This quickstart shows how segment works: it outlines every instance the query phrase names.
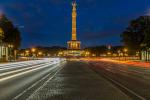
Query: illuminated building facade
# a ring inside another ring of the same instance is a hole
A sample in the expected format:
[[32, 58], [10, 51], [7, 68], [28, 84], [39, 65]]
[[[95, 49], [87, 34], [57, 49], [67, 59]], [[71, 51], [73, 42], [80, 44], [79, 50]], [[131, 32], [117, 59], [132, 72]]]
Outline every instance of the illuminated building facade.
[[4, 33], [1, 27], [0, 29], [0, 61], [7, 61], [8, 60], [9, 50], [8, 45], [1, 40], [4, 38]]
[[142, 50], [141, 55], [141, 59], [144, 61], [150, 61], [150, 48], [146, 48], [148, 49]]

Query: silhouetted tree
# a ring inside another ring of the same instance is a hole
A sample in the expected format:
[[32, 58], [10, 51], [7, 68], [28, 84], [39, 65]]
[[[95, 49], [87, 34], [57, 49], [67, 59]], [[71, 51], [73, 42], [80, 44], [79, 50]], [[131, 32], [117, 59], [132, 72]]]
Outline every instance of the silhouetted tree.
[[20, 47], [21, 43], [21, 38], [20, 33], [18, 29], [18, 28], [15, 27], [12, 22], [8, 19], [7, 18], [5, 15], [1, 15], [0, 20], [0, 27], [3, 29], [4, 33], [4, 37], [3, 42], [10, 44], [14, 45], [13, 46], [13, 49], [18, 49]]
[[146, 43], [146, 46], [149, 40], [150, 42], [150, 38], [148, 38], [150, 33], [149, 29], [150, 27], [150, 17], [148, 16], [142, 16], [136, 19], [131, 21], [129, 27], [121, 34], [122, 40], [122, 41], [124, 44], [126, 46], [130, 49], [128, 50], [136, 51], [140, 51], [141, 49], [141, 45]]

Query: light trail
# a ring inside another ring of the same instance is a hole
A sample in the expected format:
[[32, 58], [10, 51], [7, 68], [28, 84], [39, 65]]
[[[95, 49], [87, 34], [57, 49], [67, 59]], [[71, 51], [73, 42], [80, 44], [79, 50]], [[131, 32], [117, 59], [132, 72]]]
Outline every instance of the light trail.
[[51, 65], [46, 65], [44, 66], [43, 66], [30, 70], [20, 73], [13, 75], [0, 79], [0, 82], [13, 78], [27, 73], [41, 69], [47, 67]]
[[7, 70], [15, 68], [19, 68], [31, 65], [43, 63], [50, 62], [55, 62], [56, 60], [56, 62], [60, 60], [57, 58], [53, 58], [51, 59], [35, 60], [29, 61], [18, 62], [5, 64], [0, 64], [0, 71], [3, 70]]
[[[30, 69], [38, 67], [46, 64], [46, 63], [43, 64], [34, 66], [25, 68], [20, 69], [13, 71], [8, 72], [0, 74], [0, 77], [10, 74], [12, 74], [18, 72], [24, 71]], [[48, 64], [49, 64], [49, 63], [48, 62]]]
[[11, 66], [11, 62], [9, 65], [3, 65], [0, 70], [10, 69], [13, 68], [22, 67], [30, 65], [42, 63], [40, 62], [35, 62], [31, 61], [33, 62], [27, 62], [23, 63], [13, 64]]
[[[11, 74], [15, 73], [17, 74], [5, 77], [0, 79], [0, 82], [5, 81], [12, 78], [25, 74], [38, 70], [51, 66], [51, 65], [59, 63], [65, 59], [61, 59], [56, 58], [49, 60], [50, 59], [46, 59], [39, 61], [42, 62], [47, 62], [45, 64], [33, 66], [31, 67], [20, 69], [8, 72], [0, 74], [0, 77]], [[16, 72], [21, 72], [19, 73]], [[38, 60], [37, 62], [39, 62]], [[22, 67], [24, 67], [23, 65]]]
[[[22, 92], [12, 99], [12, 100], [16, 100], [17, 99], [25, 93], [38, 84], [45, 79], [51, 75], [51, 73], [48, 74], [38, 81], [33, 84], [28, 88]], [[42, 84], [44, 85], [42, 85], [31, 94], [27, 99], [28, 100], [31, 96], [32, 98], [33, 94], [35, 94], [37, 92], [47, 84], [49, 80], [50, 81], [55, 75], [56, 77], [56, 74], [63, 68], [61, 68], [57, 70], [47, 81]], [[56, 66], [52, 69], [49, 70], [52, 70], [57, 67], [60, 65], [58, 65]], [[62, 64], [61, 66], [63, 66]]]

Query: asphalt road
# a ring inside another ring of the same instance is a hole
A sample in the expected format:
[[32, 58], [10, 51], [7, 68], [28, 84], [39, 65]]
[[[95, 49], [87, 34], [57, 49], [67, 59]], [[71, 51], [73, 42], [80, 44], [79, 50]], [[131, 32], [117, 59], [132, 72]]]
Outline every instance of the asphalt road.
[[67, 61], [67, 62], [63, 59], [58, 59], [47, 59], [35, 61], [20, 62], [8, 64], [0, 64], [0, 100], [57, 100], [150, 100], [150, 69], [148, 68], [131, 66], [118, 63], [109, 62], [105, 61]]
[[102, 77], [90, 68], [91, 67], [88, 63], [80, 61], [68, 61], [66, 65], [56, 76], [45, 84], [45, 86], [44, 86], [33, 94], [29, 96], [30, 97], [26, 100], [132, 100], [130, 97], [123, 92], [110, 82], [106, 80], [106, 79]]
[[133, 99], [136, 100], [150, 100], [150, 68], [145, 68], [141, 66], [132, 66], [119, 63], [112, 62], [106, 61], [89, 61], [91, 69], [92, 69], [98, 74], [101, 76], [106, 79], [117, 87]]
[[65, 62], [64, 59], [55, 58], [53, 59], [47, 59], [31, 61], [20, 62], [4, 64], [0, 64], [0, 100], [10, 100], [14, 99], [23, 100], [27, 98], [30, 95], [37, 89], [42, 85], [44, 84], [46, 80], [50, 78], [59, 70], [60, 70]]

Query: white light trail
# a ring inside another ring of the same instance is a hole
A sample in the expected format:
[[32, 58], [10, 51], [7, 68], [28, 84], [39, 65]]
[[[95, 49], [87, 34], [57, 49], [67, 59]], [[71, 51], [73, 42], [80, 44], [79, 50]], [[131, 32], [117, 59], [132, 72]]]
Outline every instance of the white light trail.
[[[44, 65], [46, 65], [46, 63], [43, 64], [34, 66], [25, 68], [20, 69], [13, 71], [8, 72], [0, 74], [0, 77], [10, 74], [13, 74], [14, 73], [23, 71], [34, 68]], [[49, 63], [48, 62], [48, 64], [49, 64]]]
[[[54, 58], [52, 59], [44, 59], [40, 61], [35, 61], [31, 61], [30, 64], [33, 64], [33, 62], [35, 63], [36, 62], [38, 64], [39, 62], [42, 63], [42, 62], [45, 64], [38, 65], [36, 65], [31, 67], [20, 69], [15, 70], [13, 71], [7, 72], [0, 74], [0, 77], [11, 74], [16, 73], [16, 74], [9, 76], [4, 77], [0, 79], [0, 82], [5, 81], [12, 78], [25, 74], [38, 70], [51, 66], [51, 65], [61, 63], [59, 62], [64, 61], [64, 59]], [[9, 65], [11, 64], [5, 64], [5, 67]], [[28, 62], [24, 62], [23, 64], [30, 63]], [[16, 67], [17, 67], [19, 66], [15, 66], [16, 69]], [[18, 61], [19, 65], [20, 65], [20, 64]], [[18, 64], [16, 63], [15, 63], [16, 65]], [[14, 66], [13, 67], [11, 68], [14, 68]], [[23, 67], [25, 66], [20, 66]]]
[[52, 59], [46, 58], [45, 58], [41, 60], [37, 60], [27, 61], [19, 62], [4, 64], [0, 64], [0, 71], [3, 70], [7, 70], [15, 68], [19, 68], [31, 65], [36, 64], [44, 63], [51, 62], [56, 62], [60, 60], [61, 59], [55, 58], [50, 58]]

